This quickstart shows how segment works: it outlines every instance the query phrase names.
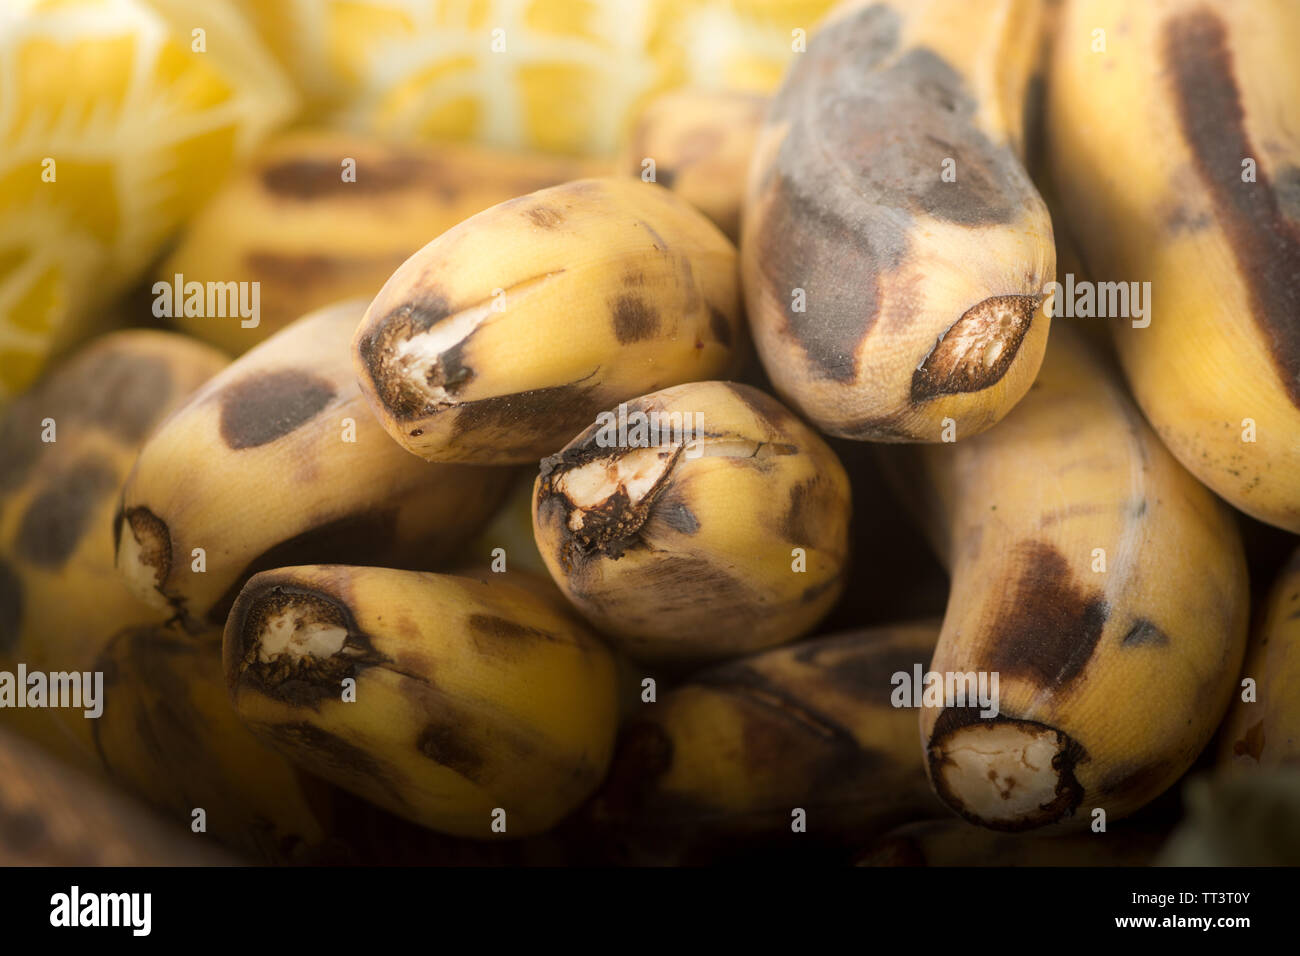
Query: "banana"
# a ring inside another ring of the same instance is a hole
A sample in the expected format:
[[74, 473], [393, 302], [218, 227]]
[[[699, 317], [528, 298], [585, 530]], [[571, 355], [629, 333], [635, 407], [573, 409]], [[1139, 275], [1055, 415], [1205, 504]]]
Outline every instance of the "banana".
[[[158, 611], [140, 606], [114, 571], [111, 529], [117, 494], [143, 441], [157, 423], [227, 362], [216, 350], [173, 333], [134, 330], [108, 334], [86, 345], [8, 407], [0, 420], [0, 667], [13, 674], [20, 662], [30, 671], [57, 673], [90, 671], [98, 652], [117, 629], [159, 620]], [[80, 710], [4, 710], [4, 719], [70, 762], [89, 769], [96, 766], [89, 725]]]
[[998, 715], [938, 701], [922, 709], [921, 726], [931, 779], [940, 797], [967, 820], [995, 829], [1084, 828], [1099, 807], [1111, 821], [1128, 815], [1161, 793], [1188, 768], [1210, 738], [1228, 704], [1243, 653], [1249, 596], [1244, 555], [1236, 527], [1226, 510], [1169, 455], [1129, 401], [1115, 373], [1089, 350], [1079, 333], [1062, 323], [1054, 330], [1038, 380], [1024, 400], [995, 430], [954, 444], [919, 446], [907, 454], [920, 460], [921, 507], [952, 576], [951, 594], [930, 671], [944, 674], [998, 674]]
[[359, 300], [332, 305], [302, 318], [231, 364], [171, 417], [146, 443], [124, 487], [116, 524], [118, 568], [135, 594], [155, 608], [166, 609], [192, 634], [221, 627], [241, 585], [257, 571], [310, 560], [344, 560], [407, 567], [431, 567], [469, 537], [492, 514], [511, 477], [507, 470], [428, 465], [396, 446], [370, 414], [353, 377], [347, 345], [365, 306]]
[[731, 240], [738, 241], [746, 177], [768, 102], [767, 98], [753, 93], [694, 89], [671, 91], [652, 99], [637, 118], [618, 163], [621, 171], [645, 179], [652, 168], [654, 181], [675, 192], [709, 217]]
[[1149, 283], [1145, 315], [1113, 323], [1116, 344], [1130, 386], [1147, 419], [1181, 464], [1230, 504], [1262, 521], [1300, 533], [1300, 215], [1300, 105], [1294, 93], [1300, 83], [1300, 7], [1291, 0], [1157, 0], [1137, 5], [1117, 0], [1068, 3], [1060, 26], [1049, 87], [1049, 154], [1071, 228], [1097, 278], [1111, 281], [1119, 312], [1138, 283]]
[[156, 276], [164, 286], [174, 286], [177, 274], [187, 282], [257, 282], [260, 308], [257, 325], [245, 328], [242, 317], [187, 316], [173, 304], [174, 321], [180, 328], [238, 355], [302, 315], [336, 301], [361, 296], [372, 297], [400, 264], [434, 237], [477, 212], [518, 195], [603, 172], [600, 164], [556, 157], [507, 153], [483, 147], [447, 144], [434, 146], [393, 143], [339, 131], [313, 129], [290, 132], [268, 143], [250, 165], [229, 183], [202, 209]]
[[1023, 114], [1039, 55], [1042, 12], [1039, 0], [925, 0], [903, 3], [851, 3], [832, 14], [788, 74], [767, 115], [750, 171], [741, 241], [743, 281], [754, 342], [780, 397], [827, 433], [847, 438], [899, 442], [938, 442], [949, 418], [962, 436], [975, 434], [998, 422], [1026, 393], [1040, 365], [1051, 319], [1040, 307], [1056, 271], [1053, 232], [1046, 208], [1022, 164]]
[[487, 839], [503, 831], [509, 837], [546, 831], [594, 790], [605, 773], [612, 753], [617, 714], [614, 662], [608, 650], [570, 615], [526, 590], [501, 582], [376, 568], [308, 566], [261, 573], [248, 582], [232, 609], [223, 640], [226, 681], [238, 714], [252, 730], [299, 765], [400, 816], [446, 834]]
[[[640, 863], [700, 863], [742, 852], [843, 856], [847, 849], [904, 821], [942, 814], [945, 809], [931, 796], [918, 750], [915, 711], [891, 706], [892, 674], [925, 664], [934, 646], [939, 627], [936, 622], [899, 625], [821, 637], [742, 658], [692, 676], [657, 702], [645, 704], [623, 730], [609, 778], [582, 818], [610, 833], [610, 840], [632, 847]], [[791, 830], [796, 809], [806, 813], [806, 833]]]
[[235, 864], [239, 861], [176, 830], [98, 780], [66, 766], [26, 740], [0, 728], [0, 819], [7, 824], [0, 832], [0, 866], [210, 866]]
[[859, 866], [993, 866], [997, 867], [1118, 866], [1150, 866], [1156, 858], [1164, 834], [1154, 830], [1126, 827], [1113, 828], [1101, 833], [1067, 834], [1052, 837], [994, 832], [953, 818], [904, 824], [892, 831], [870, 848], [858, 861]]
[[832, 607], [843, 587], [851, 506], [847, 474], [827, 444], [773, 398], [747, 385], [700, 381], [650, 393], [600, 417], [559, 452], [543, 461], [534, 489], [533, 530], [547, 568], [567, 597], [599, 629], [633, 657], [663, 662], [693, 663], [744, 653], [787, 641], [809, 631]]
[[1254, 679], [1255, 685], [1249, 701], [1242, 699], [1247, 691], [1239, 685], [1221, 733], [1219, 765], [1235, 770], [1271, 769], [1286, 766], [1300, 767], [1300, 550], [1296, 550], [1279, 576], [1268, 599], [1264, 615], [1248, 648], [1241, 677]]
[[742, 332], [734, 246], [700, 213], [660, 186], [621, 179], [582, 180], [518, 198], [475, 215], [424, 247], [396, 271], [371, 304], [354, 340], [355, 368], [365, 394], [394, 439], [424, 459], [489, 464], [528, 463], [554, 451], [604, 407], [673, 384], [730, 375], [738, 367]]

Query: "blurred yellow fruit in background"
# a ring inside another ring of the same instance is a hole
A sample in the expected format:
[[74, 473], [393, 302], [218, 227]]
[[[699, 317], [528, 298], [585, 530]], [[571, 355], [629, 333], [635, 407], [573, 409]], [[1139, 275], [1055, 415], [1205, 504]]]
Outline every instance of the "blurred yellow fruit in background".
[[24, 388], [39, 372], [47, 356], [97, 328], [94, 320], [111, 297], [137, 278], [180, 223], [218, 186], [230, 168], [275, 126], [291, 116], [296, 97], [288, 80], [242, 16], [225, 0], [5, 0], [0, 5], [0, 398]]
[[681, 86], [766, 92], [777, 86], [799, 37], [808, 34], [833, 0], [282, 0], [238, 0], [270, 46], [297, 81], [316, 120], [332, 117], [351, 127], [397, 137], [470, 139], [496, 146], [603, 155], [616, 148], [637, 108], [653, 93]]

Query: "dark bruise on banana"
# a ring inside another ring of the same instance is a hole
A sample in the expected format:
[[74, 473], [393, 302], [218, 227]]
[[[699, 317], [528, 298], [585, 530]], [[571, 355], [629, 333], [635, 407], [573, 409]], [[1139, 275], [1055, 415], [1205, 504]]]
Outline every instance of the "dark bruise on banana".
[[405, 818], [445, 833], [489, 839], [495, 810], [506, 812], [507, 834], [522, 835], [544, 830], [580, 803], [600, 783], [610, 758], [617, 715], [615, 670], [611, 653], [556, 601], [504, 582], [374, 568], [312, 565], [259, 574], [244, 587], [231, 612], [222, 644], [226, 678], [238, 714], [259, 736], [301, 766]]
[[[731, 851], [770, 852], [781, 849], [811, 857], [838, 854], [904, 821], [939, 816], [946, 811], [931, 795], [917, 745], [915, 713], [891, 705], [892, 676], [928, 661], [938, 634], [936, 621], [828, 635], [737, 659], [694, 674], [624, 726], [609, 777], [589, 807], [589, 819], [637, 846], [648, 862], [688, 863], [712, 860]], [[791, 836], [791, 812], [798, 807], [808, 814], [808, 833]]]
[[725, 376], [737, 367], [742, 335], [734, 246], [700, 213], [658, 185], [609, 179], [579, 181], [517, 198], [485, 210], [434, 240], [400, 267], [371, 304], [353, 342], [357, 376], [377, 415], [397, 442], [427, 460], [499, 464], [531, 462], [552, 451], [607, 405], [676, 383]]
[[135, 593], [196, 635], [222, 625], [243, 582], [259, 571], [312, 561], [347, 561], [426, 569], [446, 558], [485, 522], [505, 492], [509, 471], [424, 463], [394, 444], [373, 417], [355, 381], [347, 348], [365, 303], [343, 302], [303, 317], [239, 359], [187, 403], [145, 445], [123, 491], [114, 530], [118, 568]]
[[806, 632], [831, 606], [842, 589], [850, 505], [846, 474], [831, 449], [776, 401], [758, 390], [735, 383], [701, 382], [669, 388], [625, 404], [627, 419], [660, 422], [657, 439], [605, 448], [609, 436], [599, 420], [541, 465], [534, 492], [534, 525], [539, 547], [556, 584], [593, 623], [635, 657], [696, 662], [780, 643]]
[[1228, 703], [1244, 644], [1249, 595], [1243, 550], [1236, 527], [1222, 505], [1172, 458], [1128, 398], [1113, 368], [1092, 352], [1077, 330], [1065, 326], [1054, 330], [1038, 380], [1020, 405], [994, 430], [956, 444], [922, 446], [904, 456], [921, 462], [922, 506], [935, 519], [937, 544], [951, 570], [952, 590], [931, 669], [940, 674], [999, 675], [997, 713], [954, 699], [921, 710], [921, 727], [928, 773], [938, 795], [968, 821], [1003, 831], [1084, 829], [1101, 809], [1110, 821], [1124, 817], [1156, 797], [1185, 772], [1210, 739]]
[[[1033, 59], [1023, 48], [1036, 46], [1037, 2], [1004, 2], [1024, 25], [1006, 35], [973, 34], [965, 70], [924, 45], [928, 19], [960, 11], [944, 2], [904, 14], [884, 4], [856, 6], [828, 22], [793, 66], [769, 113], [752, 171], [741, 253], [750, 318], [761, 357], [779, 393], [825, 431], [842, 437], [883, 441], [939, 441], [944, 418], [952, 417], [961, 436], [977, 433], [998, 421], [1026, 392], [1040, 364], [1049, 320], [1042, 310], [1044, 288], [1055, 278], [1054, 243], [1047, 210], [1020, 161], [1020, 113], [990, 121], [975, 93], [1002, 98], [1018, 79], [1027, 87]], [[942, 178], [948, 164], [956, 179]]]

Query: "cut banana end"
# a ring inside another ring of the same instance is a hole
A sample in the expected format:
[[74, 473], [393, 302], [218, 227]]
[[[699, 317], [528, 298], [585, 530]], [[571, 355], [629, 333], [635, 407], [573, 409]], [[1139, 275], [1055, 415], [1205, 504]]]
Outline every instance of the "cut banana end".
[[978, 719], [952, 728], [943, 717], [962, 713], [948, 710], [939, 720], [929, 746], [930, 773], [938, 794], [947, 804], [971, 822], [1000, 830], [1026, 830], [1051, 824], [1073, 813], [1082, 798], [1082, 789], [1073, 772], [1081, 749], [1071, 738], [1046, 724], [1009, 718]]
[[132, 594], [152, 608], [165, 611], [172, 607], [167, 598], [159, 589], [159, 584], [169, 576], [171, 561], [170, 537], [166, 524], [145, 508], [137, 507], [121, 514], [116, 525], [118, 564], [122, 571], [124, 582]]

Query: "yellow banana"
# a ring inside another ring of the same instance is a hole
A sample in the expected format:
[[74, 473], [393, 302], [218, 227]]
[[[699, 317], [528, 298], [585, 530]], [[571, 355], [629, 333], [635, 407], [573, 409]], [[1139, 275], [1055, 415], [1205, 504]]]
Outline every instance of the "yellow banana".
[[651, 100], [638, 116], [618, 164], [623, 172], [646, 179], [653, 170], [652, 180], [672, 190], [708, 216], [732, 241], [738, 241], [745, 183], [757, 136], [768, 104], [767, 98], [750, 92], [691, 90], [670, 91]]
[[[161, 620], [158, 611], [140, 606], [113, 570], [112, 520], [118, 491], [152, 427], [227, 362], [215, 349], [171, 333], [136, 330], [108, 334], [86, 345], [11, 404], [0, 420], [0, 667], [14, 674], [18, 664], [46, 673], [87, 672], [107, 639], [120, 628]], [[60, 755], [84, 767], [96, 765], [90, 734], [93, 723], [79, 710], [4, 710], [3, 717]]]
[[824, 441], [773, 398], [747, 385], [700, 381], [646, 395], [600, 417], [559, 452], [543, 461], [534, 490], [534, 532], [548, 570], [569, 599], [596, 627], [634, 657], [665, 662], [698, 662], [747, 652], [788, 641], [810, 630], [831, 609], [843, 587], [851, 504], [846, 471]]
[[403, 817], [444, 833], [479, 838], [526, 835], [546, 830], [593, 792], [609, 765], [617, 716], [614, 663], [608, 650], [570, 615], [526, 590], [501, 582], [374, 568], [312, 565], [257, 574], [243, 589], [230, 616], [224, 636], [224, 669], [236, 710], [249, 727], [299, 765]]
[[428, 460], [500, 464], [530, 462], [554, 451], [604, 407], [665, 386], [728, 375], [736, 369], [742, 332], [734, 247], [703, 215], [660, 186], [621, 179], [584, 180], [530, 194], [486, 210], [440, 236], [399, 267], [371, 304], [354, 341], [357, 376], [375, 411], [398, 443]]
[[1156, 0], [1136, 5], [1118, 0], [1068, 3], [1059, 28], [1050, 82], [1048, 118], [1051, 161], [1070, 225], [1096, 278], [1111, 282], [1110, 312], [1146, 287], [1144, 315], [1114, 321], [1116, 343], [1131, 389], [1155, 431], [1187, 469], [1235, 507], [1269, 524], [1300, 532], [1300, 214], [1300, 102], [1294, 93], [1300, 85], [1300, 7], [1291, 0]]
[[[641, 704], [641, 714], [624, 726], [610, 777], [583, 817], [634, 850], [640, 863], [700, 863], [741, 852], [843, 855], [855, 842], [868, 839], [903, 821], [942, 814], [945, 810], [930, 794], [917, 744], [915, 711], [891, 706], [892, 676], [928, 662], [939, 629], [936, 622], [892, 626], [822, 637], [742, 658], [693, 676], [656, 702]], [[797, 810], [803, 810], [805, 830], [795, 831]]]
[[1068, 325], [1055, 328], [1039, 378], [1026, 398], [994, 431], [952, 444], [926, 445], [912, 453], [922, 461], [923, 510], [951, 572], [952, 590], [931, 671], [939, 675], [998, 674], [996, 717], [946, 699], [923, 708], [921, 725], [931, 779], [941, 797], [968, 820], [997, 829], [1084, 828], [1100, 808], [1111, 821], [1131, 813], [1161, 793], [1188, 768], [1208, 741], [1226, 708], [1243, 653], [1249, 595], [1243, 551], [1235, 525], [1226, 510], [1168, 454], [1128, 399], [1117, 377]]
[[506, 470], [427, 465], [395, 445], [370, 414], [353, 377], [347, 344], [365, 305], [354, 301], [333, 305], [302, 318], [230, 365], [170, 418], [145, 445], [125, 485], [117, 525], [117, 566], [135, 593], [156, 608], [167, 609], [191, 633], [221, 626], [242, 584], [257, 571], [308, 560], [345, 560], [410, 567], [431, 567], [471, 535], [491, 515], [510, 479]]
[[187, 316], [172, 303], [175, 323], [192, 334], [238, 355], [303, 314], [337, 301], [358, 296], [372, 297], [401, 263], [436, 236], [477, 212], [518, 195], [604, 171], [599, 164], [555, 157], [520, 155], [464, 145], [403, 145], [342, 132], [317, 129], [291, 132], [269, 143], [246, 170], [230, 182], [200, 212], [157, 275], [159, 282], [174, 286], [177, 274], [186, 282], [257, 282], [260, 310], [256, 327], [245, 327], [242, 317]]
[[213, 847], [197, 841], [157, 819], [133, 801], [105, 786], [102, 782], [66, 766], [29, 742], [0, 728], [0, 816], [7, 824], [0, 832], [0, 866], [146, 866], [229, 865], [239, 862]]
[[880, 441], [938, 442], [949, 418], [963, 436], [984, 430], [1002, 418], [1026, 392], [1039, 369], [1050, 319], [1039, 307], [1056, 270], [1052, 230], [1046, 208], [1023, 166], [1022, 117], [1039, 55], [1042, 14], [1040, 0], [924, 0], [904, 3], [852, 3], [834, 12], [793, 66], [772, 105], [751, 166], [742, 233], [742, 269], [749, 316], [759, 354], [779, 394], [823, 430], [842, 437]]
[[1157, 830], [1129, 827], [1115, 827], [1104, 832], [1050, 836], [1001, 833], [970, 825], [960, 820], [947, 819], [909, 823], [892, 831], [869, 849], [857, 862], [864, 866], [987, 866], [998, 867], [1017, 866], [1040, 867], [1071, 866], [1150, 866], [1155, 859], [1164, 835]]
[[1239, 685], [1221, 733], [1220, 764], [1236, 770], [1300, 766], [1300, 550], [1296, 550], [1281, 573], [1270, 594], [1264, 614], [1248, 647], [1241, 677], [1253, 679], [1254, 686], [1248, 690]]

